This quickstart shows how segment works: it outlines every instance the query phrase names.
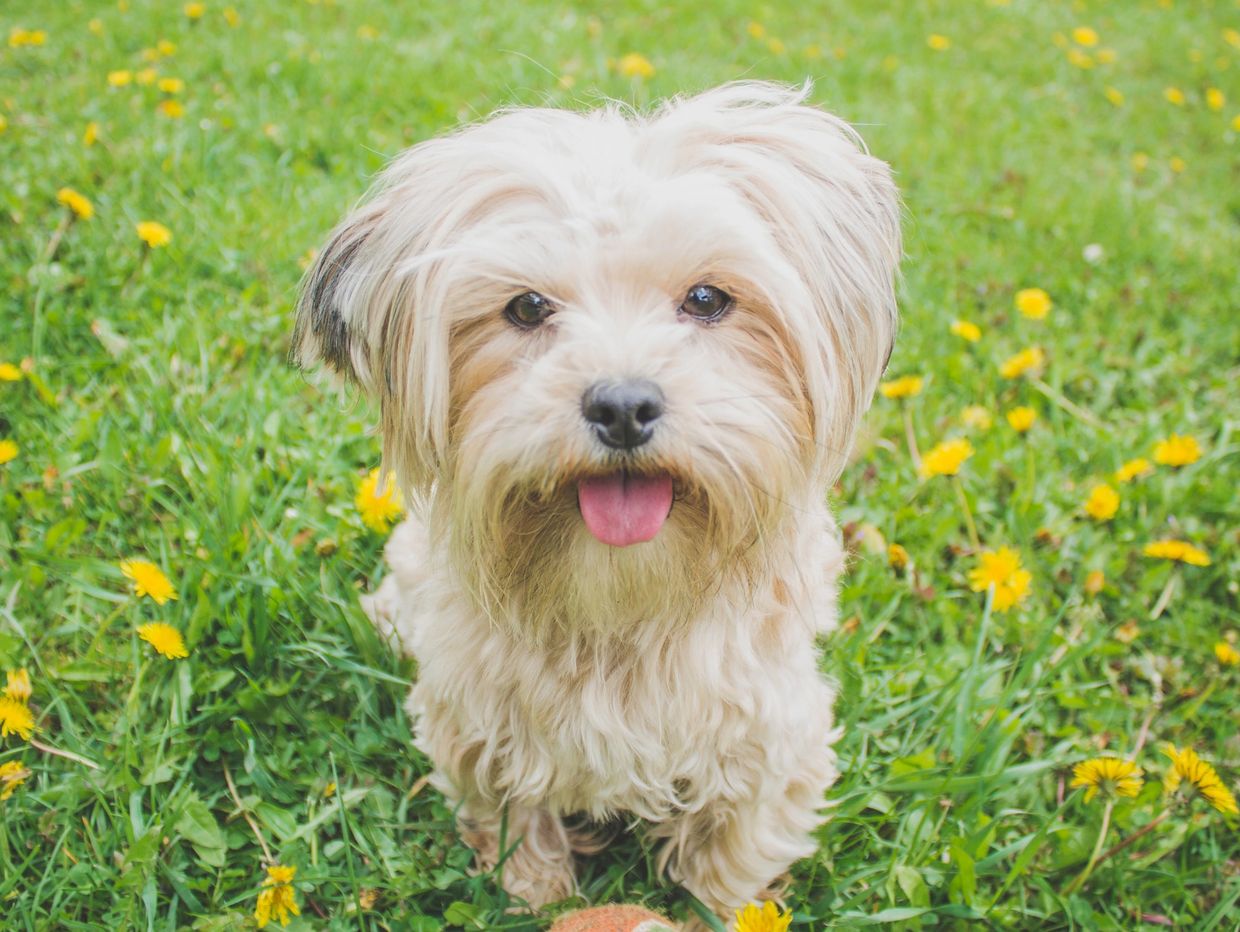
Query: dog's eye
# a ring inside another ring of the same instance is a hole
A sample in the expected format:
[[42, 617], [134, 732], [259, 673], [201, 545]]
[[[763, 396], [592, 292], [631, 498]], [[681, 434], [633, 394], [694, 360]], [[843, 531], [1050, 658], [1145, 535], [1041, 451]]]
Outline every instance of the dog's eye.
[[710, 322], [720, 319], [730, 308], [733, 302], [731, 296], [719, 289], [709, 285], [699, 284], [691, 288], [679, 308], [680, 312], [701, 321]]
[[526, 292], [512, 299], [507, 305], [504, 312], [509, 321], [522, 328], [533, 328], [545, 321], [554, 311], [554, 307], [551, 301], [542, 295], [535, 292]]

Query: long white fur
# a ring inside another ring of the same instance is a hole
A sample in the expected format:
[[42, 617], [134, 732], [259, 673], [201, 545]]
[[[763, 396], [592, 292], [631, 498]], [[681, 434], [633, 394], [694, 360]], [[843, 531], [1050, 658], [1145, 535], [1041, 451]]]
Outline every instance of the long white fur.
[[[418, 660], [418, 680], [409, 699], [419, 746], [435, 762], [435, 786], [461, 806], [461, 830], [486, 867], [495, 862], [501, 813], [524, 843], [504, 867], [504, 884], [535, 906], [573, 892], [573, 850], [592, 844], [561, 821], [570, 814], [643, 819], [673, 876], [723, 916], [772, 887], [793, 861], [812, 853], [826, 789], [835, 778], [833, 688], [820, 672], [816, 638], [833, 627], [841, 547], [825, 501], [890, 351], [897, 321], [893, 285], [900, 251], [897, 198], [888, 170], [842, 121], [804, 103], [808, 91], [750, 81], [667, 103], [648, 117], [613, 106], [586, 113], [517, 109], [410, 149], [392, 163], [367, 201], [345, 220], [308, 274], [299, 311], [296, 351], [306, 363], [320, 357], [380, 399], [385, 459], [417, 506], [386, 547], [391, 572], [365, 606], [378, 626]], [[678, 496], [666, 525], [652, 542], [618, 550], [591, 538], [576, 509], [576, 480], [621, 467], [672, 473]], [[650, 378], [668, 401], [651, 442], [625, 458], [596, 442], [581, 415], [581, 394], [596, 380]], [[700, 281], [719, 286], [737, 299], [727, 318], [708, 326], [676, 314], [685, 292]], [[529, 289], [553, 299], [558, 310], [542, 328], [524, 332], [502, 319], [506, 302]]]

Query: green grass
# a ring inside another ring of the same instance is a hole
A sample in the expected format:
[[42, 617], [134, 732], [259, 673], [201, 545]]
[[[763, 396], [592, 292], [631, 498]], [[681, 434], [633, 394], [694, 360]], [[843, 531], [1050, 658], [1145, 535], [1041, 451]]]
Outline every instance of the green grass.
[[[351, 503], [358, 478], [379, 459], [368, 407], [324, 395], [284, 364], [299, 266], [387, 158], [407, 145], [506, 103], [583, 106], [607, 94], [642, 103], [740, 76], [816, 81], [815, 100], [858, 123], [875, 153], [894, 164], [907, 206], [902, 333], [890, 372], [926, 376], [925, 391], [907, 403], [922, 451], [947, 436], [969, 435], [977, 451], [961, 476], [983, 546], [1014, 546], [1033, 575], [1030, 599], [1011, 612], [989, 615], [966, 581], [975, 559], [954, 482], [916, 478], [898, 403], [880, 398], [835, 501], [857, 550], [841, 597], [845, 628], [827, 643], [826, 669], [841, 681], [843, 775], [818, 856], [798, 866], [790, 897], [797, 929], [862, 926], [1135, 929], [1148, 917], [1183, 928], [1234, 929], [1240, 924], [1240, 839], [1236, 824], [1198, 802], [1178, 808], [1070, 891], [1095, 843], [1104, 806], [1066, 788], [1072, 764], [1100, 752], [1137, 755], [1149, 778], [1140, 795], [1115, 807], [1107, 848], [1164, 813], [1162, 743], [1193, 744], [1235, 790], [1240, 772], [1240, 677], [1214, 660], [1213, 644], [1240, 629], [1236, 600], [1240, 206], [1240, 51], [1223, 38], [1240, 18], [1233, 2], [886, 2], [660, 4], [628, 0], [588, 12], [557, 3], [237, 3], [241, 21], [230, 29], [216, 1], [193, 23], [172, 3], [17, 2], [0, 9], [0, 28], [46, 29], [46, 45], [0, 50], [0, 269], [4, 284], [0, 362], [32, 361], [30, 377], [0, 384], [0, 433], [20, 450], [0, 471], [0, 666], [29, 668], [41, 743], [97, 762], [99, 770], [6, 737], [0, 762], [21, 761], [33, 774], [0, 808], [0, 925], [10, 929], [243, 928], [255, 906], [264, 855], [242, 809], [282, 863], [296, 865], [301, 928], [544, 929], [552, 916], [508, 915], [492, 881], [473, 877], [444, 802], [415, 783], [428, 765], [413, 749], [401, 703], [412, 672], [380, 645], [356, 602], [377, 576], [382, 539], [364, 529]], [[641, 901], [685, 916], [689, 898], [655, 877], [650, 853], [632, 838], [583, 866], [588, 899]], [[1173, 431], [1195, 435], [1205, 452], [1200, 462], [1122, 486], [1120, 514], [1104, 525], [1080, 517], [1087, 489]], [[158, 115], [155, 86], [107, 87], [108, 71], [143, 68], [142, 51], [164, 37], [178, 47], [152, 67], [185, 80], [183, 119]], [[133, 556], [161, 564], [181, 595], [165, 607], [131, 597], [116, 563]], [[1052, 39], [1085, 23], [1117, 59], [1081, 70]], [[155, 619], [184, 631], [191, 657], [166, 662], [135, 637], [135, 626]], [[1207, 550], [1212, 566], [1174, 566], [1141, 555], [1144, 542], [1178, 536]], [[1030, 344], [1048, 353], [1043, 387], [998, 377], [999, 361]], [[55, 193], [67, 184], [92, 200], [96, 216], [71, 225], [47, 255], [66, 213]], [[1013, 311], [1013, 292], [1029, 285], [1049, 290], [1056, 307], [1041, 323]], [[650, 81], [620, 79], [608, 62], [636, 50], [657, 66]], [[171, 245], [145, 256], [133, 224], [149, 218], [173, 230]], [[1002, 418], [1014, 404], [1032, 404], [1040, 419], [1023, 439]], [[995, 414], [990, 430], [965, 430], [958, 413], [975, 403]], [[972, 347], [947, 331], [957, 316], [980, 323], [985, 336]], [[884, 541], [905, 546], [914, 571], [889, 568]], [[785, 44], [781, 54], [747, 30], [753, 20]], [[1205, 106], [1208, 86], [1226, 93], [1221, 113]], [[1096, 569], [1108, 580], [1096, 597], [1082, 583]], [[1184, 89], [1185, 107], [1164, 100], [1165, 86]], [[946, 52], [926, 46], [932, 32], [952, 39]], [[101, 126], [96, 145], [81, 142], [89, 120]]]

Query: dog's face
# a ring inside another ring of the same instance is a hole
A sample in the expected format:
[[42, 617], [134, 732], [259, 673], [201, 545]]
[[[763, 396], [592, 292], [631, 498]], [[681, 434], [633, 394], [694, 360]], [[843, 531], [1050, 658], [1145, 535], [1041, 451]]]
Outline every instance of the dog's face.
[[897, 199], [885, 165], [863, 153], [845, 124], [800, 102], [804, 94], [769, 85], [730, 85], [639, 118], [611, 109], [582, 114], [551, 110], [517, 110], [413, 148], [390, 165], [373, 197], [340, 226], [308, 275], [299, 309], [297, 352], [303, 360], [318, 357], [380, 398], [386, 458], [407, 488], [433, 495], [462, 562], [480, 566], [479, 593], [488, 603], [532, 575], [560, 602], [575, 600], [547, 581], [553, 577], [620, 599], [655, 580], [702, 580], [770, 534], [811, 489], [819, 496], [838, 473], [891, 347], [895, 325], [893, 282], [899, 251]]

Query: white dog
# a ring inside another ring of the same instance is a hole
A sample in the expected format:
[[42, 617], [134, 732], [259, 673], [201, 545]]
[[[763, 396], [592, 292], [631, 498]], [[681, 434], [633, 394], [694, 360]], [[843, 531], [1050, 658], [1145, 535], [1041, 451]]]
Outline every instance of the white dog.
[[566, 815], [644, 819], [671, 876], [721, 915], [772, 892], [789, 865], [814, 851], [826, 790], [836, 777], [832, 686], [821, 674], [816, 638], [834, 627], [842, 546], [825, 502], [890, 352], [897, 321], [893, 283], [900, 253], [898, 198], [886, 164], [869, 156], [846, 123], [804, 103], [809, 89], [738, 82], [637, 115], [617, 105], [589, 113], [520, 108], [408, 149], [387, 168], [371, 197], [339, 226], [307, 275], [298, 311], [295, 352], [305, 364], [321, 359], [380, 401], [385, 461], [415, 505], [386, 548], [391, 572], [365, 606], [378, 626], [419, 662], [410, 702], [419, 746], [435, 764], [434, 785], [460, 808], [460, 829], [485, 869], [497, 863], [501, 820], [518, 847], [502, 866], [505, 887], [535, 907], [574, 893], [574, 855], [592, 842], [564, 825]]

